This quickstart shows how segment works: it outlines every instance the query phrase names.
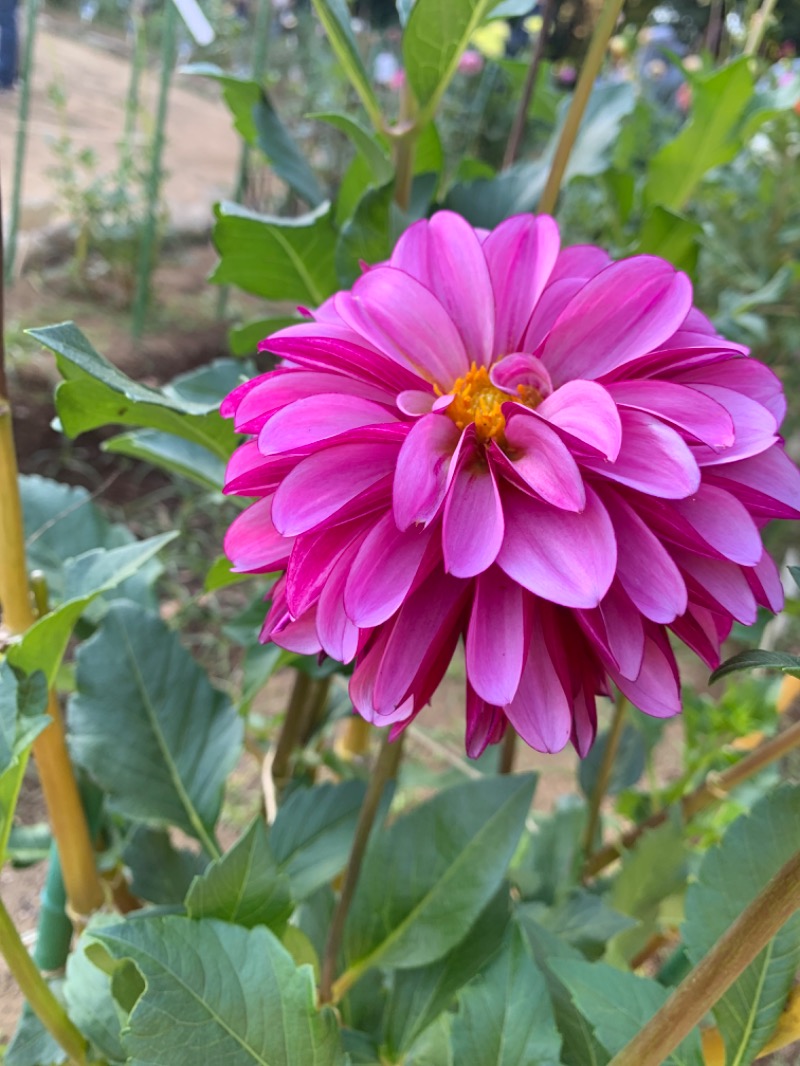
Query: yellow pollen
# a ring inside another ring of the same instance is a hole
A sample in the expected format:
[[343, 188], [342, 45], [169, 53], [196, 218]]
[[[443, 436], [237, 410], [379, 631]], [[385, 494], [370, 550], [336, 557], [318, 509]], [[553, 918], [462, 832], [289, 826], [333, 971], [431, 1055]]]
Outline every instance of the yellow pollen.
[[518, 399], [492, 385], [487, 367], [478, 367], [474, 361], [466, 375], [457, 379], [449, 391], [455, 396], [445, 412], [460, 430], [470, 423], [474, 423], [478, 440], [485, 443], [494, 438], [499, 444], [504, 445], [505, 418], [502, 411], [502, 404], [515, 400], [531, 408], [538, 406], [542, 398], [538, 390], [530, 386], [522, 385], [517, 386]]

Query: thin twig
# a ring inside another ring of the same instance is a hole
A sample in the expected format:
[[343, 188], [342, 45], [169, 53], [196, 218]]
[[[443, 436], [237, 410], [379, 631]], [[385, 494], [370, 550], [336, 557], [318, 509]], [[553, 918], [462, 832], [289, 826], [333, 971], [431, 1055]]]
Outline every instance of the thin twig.
[[522, 93], [504, 154], [502, 169], [506, 169], [513, 164], [517, 156], [527, 121], [528, 113], [550, 30], [556, 0], [545, 0], [541, 15], [542, 21], [539, 34], [526, 75]]

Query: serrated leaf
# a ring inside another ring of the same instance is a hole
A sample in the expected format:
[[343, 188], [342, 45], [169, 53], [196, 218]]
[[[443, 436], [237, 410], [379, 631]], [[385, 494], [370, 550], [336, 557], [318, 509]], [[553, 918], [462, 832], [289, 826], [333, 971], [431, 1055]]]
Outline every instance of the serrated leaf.
[[371, 80], [364, 65], [359, 48], [352, 31], [351, 16], [345, 0], [313, 0], [315, 10], [325, 30], [331, 45], [347, 78], [358, 94], [366, 110], [375, 129], [383, 129], [383, 119], [381, 109], [374, 92]]
[[292, 219], [261, 215], [239, 205], [222, 202], [215, 207], [214, 241], [221, 258], [210, 280], [219, 284], [233, 284], [251, 293], [272, 300], [288, 300], [314, 307], [321, 303], [338, 288], [334, 262], [335, 229], [332, 222], [330, 204], [324, 204], [314, 212]]
[[267, 93], [257, 81], [227, 74], [213, 64], [199, 63], [183, 68], [183, 73], [204, 76], [215, 80], [221, 85], [224, 99], [234, 118], [234, 126], [248, 143], [262, 152], [277, 175], [295, 192], [313, 208], [326, 199], [311, 166], [280, 119]]
[[[671, 991], [654, 981], [604, 964], [572, 959], [555, 959], [552, 964], [553, 971], [569, 990], [576, 1007], [592, 1026], [599, 1040], [610, 1055], [615, 1055], [631, 1040], [669, 997]], [[664, 1066], [704, 1066], [699, 1032], [695, 1029], [664, 1062]]]
[[251, 930], [211, 919], [198, 921], [176, 916], [137, 919], [99, 931], [94, 935], [115, 960], [132, 959], [147, 985], [131, 1012], [123, 1040], [131, 1066], [151, 1066], [159, 1061], [181, 1066], [207, 1061], [212, 1048], [215, 1062], [229, 1066], [346, 1066], [334, 1013], [328, 1007], [317, 1012], [311, 967], [297, 967], [278, 939], [263, 926]]
[[561, 1038], [556, 1027], [544, 976], [530, 955], [521, 933], [516, 926], [510, 926], [501, 950], [482, 974], [472, 980], [459, 996], [459, 1009], [452, 1021], [451, 1038], [454, 1062], [459, 1063], [479, 1063], [488, 1066], [558, 1066]]
[[738, 132], [747, 104], [753, 94], [753, 77], [749, 70], [749, 57], [743, 56], [718, 69], [692, 77], [692, 108], [689, 119], [676, 138], [664, 145], [649, 161], [647, 177], [643, 193], [645, 204], [659, 204], [668, 209], [679, 210], [684, 206], [706, 173], [713, 168], [733, 159], [742, 143]]
[[64, 602], [35, 622], [9, 650], [9, 662], [27, 672], [37, 668], [44, 672], [48, 685], [53, 685], [74, 627], [91, 603], [104, 593], [116, 588], [147, 564], [167, 544], [177, 537], [177, 532], [170, 532], [108, 550], [94, 549], [65, 562], [63, 574], [63, 588]]
[[[348, 857], [357, 820], [366, 789], [365, 782], [354, 780], [339, 784], [328, 784], [293, 791], [279, 809], [270, 833], [270, 847], [281, 869], [289, 878], [293, 899], [303, 900], [334, 879], [344, 867]], [[384, 814], [389, 800], [388, 794], [384, 802]]]
[[216, 918], [249, 928], [265, 924], [280, 936], [293, 909], [288, 876], [281, 872], [270, 848], [267, 828], [262, 818], [257, 818], [232, 848], [193, 881], [186, 898], [187, 913], [192, 919]]
[[97, 352], [74, 323], [68, 322], [27, 332], [55, 354], [58, 367], [65, 379], [56, 389], [56, 405], [62, 426], [67, 435], [73, 437], [85, 431], [109, 424], [129, 424], [165, 431], [202, 445], [225, 459], [232, 453], [236, 439], [231, 425], [220, 417], [215, 407], [206, 403], [192, 403], [132, 380]]
[[[695, 965], [739, 915], [797, 850], [797, 826], [800, 819], [800, 787], [784, 786], [771, 792], [729, 827], [720, 845], [709, 850], [704, 856], [695, 880], [691, 883], [686, 898], [684, 940], [689, 957]], [[746, 1066], [772, 1035], [800, 965], [800, 913], [796, 913], [715, 1005], [713, 1011], [726, 1045], [728, 1066]]]
[[726, 661], [712, 673], [708, 683], [712, 684], [735, 671], [762, 668], [779, 669], [783, 671], [800, 671], [800, 657], [781, 652], [752, 649], [736, 654]]
[[475, 780], [442, 792], [394, 822], [387, 830], [371, 839], [346, 925], [344, 951], [350, 976], [358, 975], [375, 965], [394, 968], [413, 968], [435, 961], [457, 945], [500, 886], [520, 836], [536, 784], [536, 775], [528, 774]]
[[212, 856], [217, 850], [213, 840], [213, 827], [219, 814], [225, 779], [237, 760], [242, 741], [242, 723], [225, 695], [212, 687], [206, 675], [181, 644], [177, 636], [158, 617], [130, 604], [113, 605], [95, 635], [80, 648], [77, 660], [76, 692], [70, 703], [71, 746], [75, 758], [108, 795], [111, 805], [130, 819], [157, 825], [174, 825], [197, 837]]
[[219, 492], [223, 486], [226, 463], [203, 446], [190, 441], [183, 440], [169, 433], [145, 429], [119, 435], [103, 443], [102, 448], [107, 452], [129, 456], [199, 484], [203, 488]]
[[420, 1035], [451, 1002], [457, 992], [483, 969], [500, 948], [510, 919], [510, 902], [507, 885], [503, 885], [480, 915], [459, 945], [437, 962], [419, 968], [399, 970], [395, 973], [385, 1011], [384, 1038], [386, 1045], [395, 1057], [410, 1048]]

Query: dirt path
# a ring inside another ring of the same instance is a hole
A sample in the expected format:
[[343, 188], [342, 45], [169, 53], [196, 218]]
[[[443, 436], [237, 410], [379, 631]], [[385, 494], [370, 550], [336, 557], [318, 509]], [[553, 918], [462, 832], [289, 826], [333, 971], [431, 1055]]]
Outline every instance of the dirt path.
[[[93, 31], [62, 22], [41, 14], [35, 44], [33, 84], [23, 187], [23, 229], [36, 229], [64, 216], [50, 170], [56, 162], [51, 142], [66, 133], [77, 149], [91, 147], [102, 161], [101, 172], [113, 171], [118, 159], [118, 144], [123, 136], [124, 106], [131, 67], [127, 58], [101, 49], [102, 38]], [[176, 73], [169, 99], [167, 142], [164, 161], [168, 174], [164, 192], [172, 221], [180, 225], [209, 221], [212, 202], [231, 194], [240, 145], [224, 103], [204, 97], [185, 87], [188, 77]], [[0, 95], [0, 163], [5, 211], [8, 207], [14, 162], [18, 93]], [[152, 129], [158, 71], [147, 71], [142, 80], [142, 128]], [[62, 110], [48, 98], [48, 88], [56, 82], [67, 99]]]

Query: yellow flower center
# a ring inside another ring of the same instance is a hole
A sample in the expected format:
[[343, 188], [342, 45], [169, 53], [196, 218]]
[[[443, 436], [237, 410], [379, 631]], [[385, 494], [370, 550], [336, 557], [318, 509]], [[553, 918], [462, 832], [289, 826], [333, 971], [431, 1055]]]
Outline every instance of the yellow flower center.
[[474, 422], [478, 440], [484, 444], [495, 438], [501, 446], [504, 442], [505, 418], [502, 411], [502, 405], [513, 400], [534, 409], [542, 400], [541, 394], [532, 386], [518, 385], [516, 398], [492, 385], [488, 369], [473, 362], [467, 374], [457, 379], [449, 391], [455, 396], [445, 412], [460, 430]]

